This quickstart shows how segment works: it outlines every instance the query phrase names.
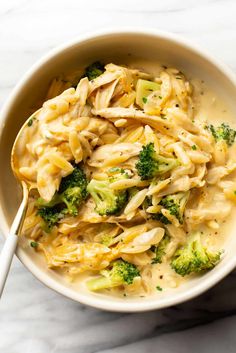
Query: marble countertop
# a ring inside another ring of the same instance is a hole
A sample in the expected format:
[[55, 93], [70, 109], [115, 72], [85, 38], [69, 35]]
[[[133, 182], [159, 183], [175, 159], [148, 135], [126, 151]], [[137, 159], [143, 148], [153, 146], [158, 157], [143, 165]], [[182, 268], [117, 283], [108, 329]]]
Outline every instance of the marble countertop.
[[[175, 307], [154, 312], [134, 314], [109, 313], [82, 306], [53, 292], [38, 281], [22, 266], [18, 259], [14, 259], [10, 275], [0, 305], [0, 352], [5, 353], [143, 353], [202, 353], [221, 352], [234, 353], [236, 344], [236, 272], [231, 274], [215, 287], [196, 299]], [[89, 31], [113, 26], [136, 26], [153, 27], [178, 33], [193, 40], [210, 51], [236, 71], [236, 54], [235, 50], [236, 38], [236, 2], [232, 0], [167, 0], [163, 1], [117, 0], [88, 0], [84, 2], [77, 0], [6, 0], [0, 2], [0, 107], [19, 78], [42, 55], [55, 46], [80, 34]], [[1, 237], [0, 249], [3, 242]]]

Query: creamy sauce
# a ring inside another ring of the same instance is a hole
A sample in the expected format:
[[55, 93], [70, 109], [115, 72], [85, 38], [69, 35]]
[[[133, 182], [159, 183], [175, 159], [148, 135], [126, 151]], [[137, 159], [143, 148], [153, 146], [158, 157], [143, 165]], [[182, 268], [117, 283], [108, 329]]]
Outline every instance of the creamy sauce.
[[[232, 113], [220, 98], [208, 87], [204, 81], [195, 78], [189, 80], [193, 87], [194, 119], [198, 119], [202, 121], [206, 121], [216, 126], [221, 124], [223, 122], [228, 123], [231, 127], [236, 129], [236, 120]], [[211, 229], [205, 226], [200, 229], [202, 233], [202, 238], [206, 245], [210, 246], [212, 250], [224, 250], [232, 235], [233, 225], [236, 215], [236, 207], [234, 206], [230, 215], [225, 222], [224, 220], [218, 229]], [[177, 275], [171, 268], [169, 263], [164, 262], [161, 264], [153, 265], [152, 275], [155, 279], [156, 286], [160, 288], [153, 291], [154, 295], [164, 296], [168, 289], [173, 289], [186, 282], [191, 278], [197, 277], [195, 275], [191, 275], [184, 277]], [[139, 69], [154, 75], [154, 76], [158, 76], [163, 69], [163, 65], [153, 61], [146, 62], [148, 61], [138, 58], [131, 57], [123, 63], [122, 60], [117, 64], [122, 64], [134, 69]], [[78, 289], [86, 290], [85, 287], [85, 282], [89, 278], [88, 274], [84, 273], [77, 276], [72, 284]], [[99, 296], [107, 294], [122, 298], [124, 294], [117, 291], [110, 290], [110, 291], [94, 294]], [[230, 154], [236, 155], [236, 147], [235, 145], [230, 148]], [[132, 288], [124, 295], [128, 298], [131, 293], [133, 298], [136, 294], [132, 292]], [[232, 173], [230, 179], [236, 180], [236, 173]], [[142, 293], [139, 292], [136, 296], [143, 297]], [[143, 293], [146, 297], [148, 293]]]
[[[197, 79], [189, 80], [193, 86], [194, 106], [194, 119], [198, 119], [202, 121], [206, 121], [216, 126], [221, 124], [223, 122], [227, 123], [232, 127], [236, 128], [236, 120], [231, 112], [214, 92], [210, 90], [204, 82]], [[202, 232], [202, 237], [207, 245], [210, 245], [213, 250], [224, 249], [224, 248], [232, 234], [233, 223], [236, 215], [236, 208], [235, 205], [228, 219], [221, 224], [219, 228], [213, 229], [205, 226], [200, 229]], [[191, 276], [187, 276], [183, 278], [176, 274], [166, 262], [161, 264], [153, 265], [152, 275], [155, 279], [156, 286], [158, 286], [164, 289], [173, 288], [188, 280]], [[148, 62], [141, 59], [135, 59], [130, 56], [130, 60], [126, 60], [126, 65], [132, 68], [137, 68], [145, 71], [157, 76], [163, 68], [163, 66], [154, 62]], [[84, 288], [85, 282], [89, 277], [87, 273], [82, 273], [84, 274], [77, 275], [73, 284], [72, 285], [78, 288]], [[230, 149], [230, 154], [236, 154], [236, 146], [232, 146]], [[233, 173], [230, 178], [236, 180], [236, 173]], [[157, 290], [156, 294], [161, 296], [163, 292]], [[111, 291], [113, 295], [119, 296], [118, 292]], [[214, 192], [212, 188], [212, 194], [210, 198], [214, 198]], [[142, 296], [140, 292], [136, 295]], [[132, 297], [136, 294], [132, 292]], [[123, 292], [119, 295], [123, 296]], [[130, 296], [128, 292], [126, 296]]]

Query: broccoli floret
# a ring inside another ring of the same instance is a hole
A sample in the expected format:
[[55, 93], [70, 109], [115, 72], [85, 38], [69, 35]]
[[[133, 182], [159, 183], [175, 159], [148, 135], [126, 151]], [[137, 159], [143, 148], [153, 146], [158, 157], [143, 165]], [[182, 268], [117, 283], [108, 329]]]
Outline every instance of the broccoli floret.
[[152, 264], [162, 263], [163, 256], [167, 255], [166, 254], [166, 248], [170, 240], [170, 238], [168, 234], [165, 234], [163, 238], [158, 245], [159, 246], [154, 246], [150, 249], [155, 253], [155, 256], [152, 260]]
[[236, 131], [231, 128], [228, 124], [224, 123], [217, 127], [212, 126], [214, 125], [209, 125], [208, 128], [211, 132], [216, 141], [223, 140], [225, 140], [228, 146], [231, 146], [234, 142], [236, 134]]
[[[165, 216], [160, 212], [156, 213], [151, 213], [150, 216], [153, 219], [159, 221], [164, 224], [169, 224], [171, 223], [166, 216]], [[147, 208], [151, 206], [152, 206], [152, 200], [151, 196], [147, 196], [144, 201], [142, 205], [143, 209], [146, 211]]]
[[88, 184], [85, 173], [84, 172], [79, 166], [75, 164], [74, 167], [73, 172], [67, 176], [63, 178], [62, 178], [59, 189], [59, 194], [60, 194], [69, 188], [78, 187], [81, 189], [81, 194], [84, 199], [87, 197], [87, 184]]
[[168, 158], [158, 155], [155, 151], [154, 147], [154, 143], [150, 143], [145, 146], [143, 146], [142, 150], [139, 155], [139, 159], [137, 163], [136, 164], [136, 168], [138, 172], [139, 177], [140, 176], [142, 180], [149, 180], [166, 173], [167, 172], [174, 168], [178, 166], [179, 164], [178, 160], [174, 158]]
[[38, 209], [37, 214], [42, 218], [43, 222], [42, 227], [46, 232], [50, 232], [53, 227], [59, 222], [59, 220], [63, 218], [65, 214], [64, 210], [56, 206], [52, 207], [43, 207]]
[[88, 77], [89, 81], [90, 81], [94, 79], [99, 76], [105, 71], [104, 66], [101, 62], [97, 61], [86, 67], [84, 76], [87, 77]]
[[100, 216], [118, 214], [124, 206], [127, 201], [127, 191], [125, 190], [117, 191], [110, 188], [110, 180], [104, 181], [100, 181], [92, 179], [89, 184], [87, 188], [88, 191], [92, 197], [96, 205], [95, 210]]
[[87, 189], [87, 181], [86, 176], [82, 169], [78, 166], [76, 164], [72, 173], [66, 177], [62, 178], [60, 185], [59, 190], [53, 197], [49, 202], [47, 202], [41, 198], [37, 199], [36, 205], [38, 208], [38, 213], [44, 221], [47, 226], [47, 230], [51, 230], [53, 226], [57, 224], [59, 220], [67, 214], [74, 216], [78, 215], [78, 209], [81, 204], [88, 194]]
[[102, 244], [109, 247], [111, 245], [113, 238], [112, 236], [108, 234], [104, 234], [104, 236], [103, 234], [100, 241], [101, 243]]
[[159, 221], [162, 223], [168, 225], [166, 224], [171, 224], [171, 223], [167, 217], [165, 216], [160, 212], [158, 213], [152, 214], [152, 219]]
[[89, 290], [94, 291], [110, 288], [122, 285], [129, 285], [133, 283], [134, 278], [140, 276], [140, 273], [136, 266], [132, 264], [122, 260], [117, 260], [112, 263], [111, 268], [112, 269], [101, 271], [102, 276], [92, 279], [87, 282], [87, 286]]
[[172, 259], [171, 264], [172, 269], [177, 273], [182, 276], [187, 275], [191, 273], [197, 273], [211, 269], [220, 261], [221, 251], [215, 252], [215, 253], [210, 251], [205, 247], [203, 245], [201, 241], [200, 233], [198, 232], [191, 235], [188, 239], [186, 245], [185, 245], [177, 250]]
[[92, 179], [88, 185], [87, 190], [92, 197], [96, 205], [95, 210], [100, 216], [118, 214], [122, 209], [127, 202], [128, 198], [128, 194], [127, 190], [114, 190], [110, 187], [111, 183], [115, 182], [119, 180], [128, 178], [128, 174], [124, 172], [115, 174], [111, 176], [106, 180], [98, 180]]
[[59, 204], [60, 202], [61, 204], [61, 198], [59, 194], [57, 193], [55, 193], [53, 197], [50, 201], [46, 201], [42, 198], [41, 197], [37, 199], [36, 204], [37, 207], [40, 208], [44, 207], [47, 208], [45, 207], [51, 208]]
[[189, 197], [189, 191], [187, 192], [180, 192], [176, 194], [169, 195], [165, 197], [164, 196], [160, 202], [160, 206], [161, 204], [165, 209], [169, 210], [170, 214], [174, 216], [179, 220], [180, 224], [184, 223], [183, 222], [183, 219], [185, 207]]
[[145, 199], [142, 204], [143, 209], [146, 211], [147, 208], [151, 206], [152, 206], [152, 197], [150, 196], [146, 196]]
[[84, 195], [83, 192], [80, 187], [74, 187], [70, 188], [70, 187], [64, 191], [60, 196], [61, 196], [61, 201], [65, 203], [66, 205], [68, 214], [72, 215], [73, 216], [77, 216], [78, 214], [78, 208], [87, 195], [84, 197], [85, 193]]
[[59, 196], [62, 202], [66, 205], [67, 209], [67, 213], [75, 217], [78, 213], [78, 209], [81, 204], [86, 198], [88, 194], [87, 189], [87, 184], [88, 184], [85, 173], [83, 171], [77, 164], [74, 168], [73, 172], [69, 175], [63, 178], [60, 184], [59, 192]]
[[[170, 213], [170, 214], [174, 216], [179, 220], [180, 224], [183, 224], [183, 219], [185, 207], [189, 197], [189, 191], [187, 192], [182, 192], [175, 194], [170, 195], [163, 197], [161, 201], [160, 200], [160, 205], [165, 209], [167, 209]], [[157, 212], [159, 213], [152, 214], [152, 218], [163, 223], [164, 224], [171, 224], [170, 220], [161, 212]]]

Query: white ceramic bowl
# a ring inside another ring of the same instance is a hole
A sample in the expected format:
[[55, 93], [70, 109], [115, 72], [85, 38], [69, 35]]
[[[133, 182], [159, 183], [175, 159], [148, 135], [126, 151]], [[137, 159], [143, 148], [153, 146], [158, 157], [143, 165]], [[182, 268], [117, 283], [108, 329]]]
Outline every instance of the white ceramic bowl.
[[[11, 94], [1, 113], [0, 158], [0, 224], [3, 235], [7, 237], [10, 225], [15, 214], [19, 201], [17, 189], [17, 183], [13, 177], [10, 167], [10, 153], [14, 139], [20, 127], [27, 117], [29, 109], [45, 92], [51, 79], [58, 74], [89, 63], [95, 60], [122, 62], [131, 54], [146, 59], [155, 59], [164, 63], [170, 64], [181, 69], [188, 77], [192, 76], [204, 79], [207, 84], [215, 89], [226, 101], [229, 107], [236, 113], [236, 81], [234, 75], [230, 70], [203, 51], [185, 40], [174, 35], [153, 30], [133, 29], [118, 31], [107, 31], [83, 36], [52, 51], [35, 64], [24, 76]], [[106, 310], [125, 312], [136, 312], [163, 308], [186, 301], [202, 293], [226, 276], [236, 265], [235, 251], [236, 247], [236, 239], [232, 232], [226, 244], [226, 253], [220, 264], [214, 269], [201, 277], [191, 280], [179, 288], [164, 292], [152, 297], [128, 299], [109, 297], [98, 294], [88, 293], [83, 285], [66, 283], [56, 272], [47, 269], [41, 257], [28, 247], [20, 246], [17, 251], [17, 255], [22, 262], [38, 279], [49, 287], [62, 294], [81, 303]]]

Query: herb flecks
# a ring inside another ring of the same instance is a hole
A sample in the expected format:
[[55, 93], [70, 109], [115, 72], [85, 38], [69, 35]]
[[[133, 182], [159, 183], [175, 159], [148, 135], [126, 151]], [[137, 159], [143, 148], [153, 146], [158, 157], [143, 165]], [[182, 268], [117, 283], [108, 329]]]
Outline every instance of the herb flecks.
[[33, 248], [37, 248], [39, 244], [37, 243], [39, 242], [32, 241], [30, 244], [31, 247]]
[[33, 125], [34, 120], [36, 120], [36, 117], [32, 117], [28, 120], [27, 124], [29, 128], [30, 127]]
[[147, 103], [147, 97], [143, 97], [142, 100], [144, 104]]

